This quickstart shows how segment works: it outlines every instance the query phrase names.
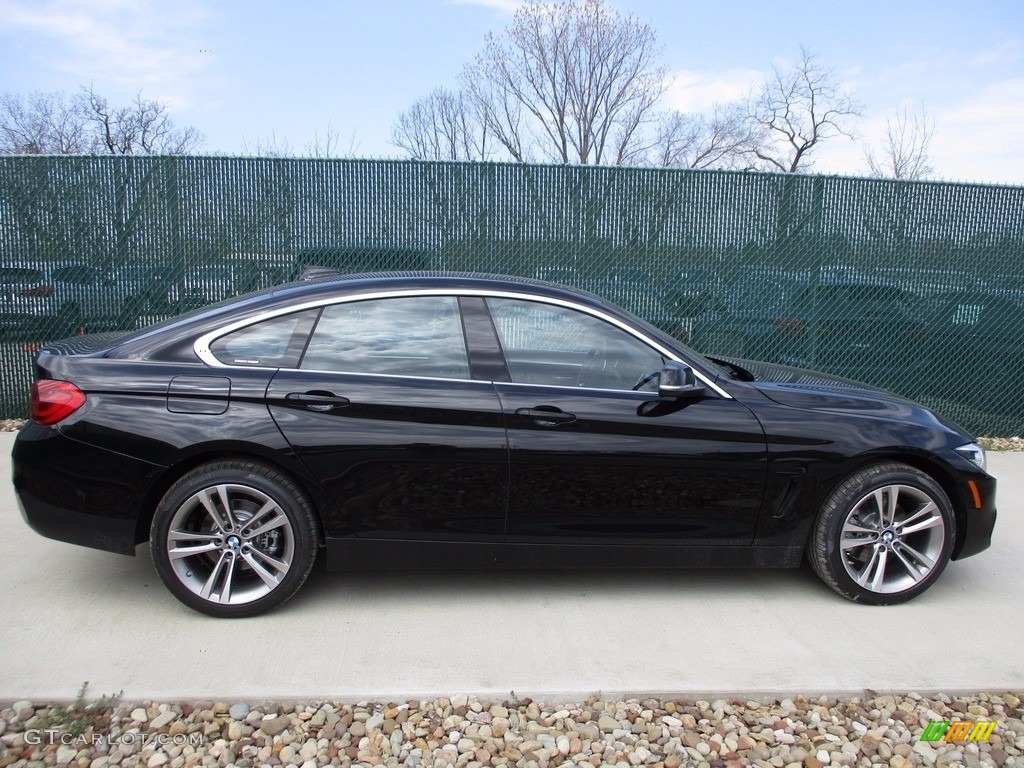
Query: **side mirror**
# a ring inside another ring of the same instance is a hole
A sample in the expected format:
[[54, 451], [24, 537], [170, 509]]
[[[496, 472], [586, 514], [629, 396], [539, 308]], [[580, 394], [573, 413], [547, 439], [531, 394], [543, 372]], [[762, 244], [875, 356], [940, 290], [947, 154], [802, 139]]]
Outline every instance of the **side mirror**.
[[703, 396], [706, 388], [697, 383], [692, 369], [687, 365], [673, 361], [668, 361], [660, 372], [660, 376], [658, 392], [659, 396], [665, 397], [694, 399]]

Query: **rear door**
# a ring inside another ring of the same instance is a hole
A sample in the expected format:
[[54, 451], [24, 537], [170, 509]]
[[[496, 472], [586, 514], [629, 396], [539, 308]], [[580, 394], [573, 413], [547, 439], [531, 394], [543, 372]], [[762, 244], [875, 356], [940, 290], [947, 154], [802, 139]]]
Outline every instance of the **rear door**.
[[341, 511], [342, 520], [324, 520], [330, 536], [350, 532], [363, 537], [444, 541], [500, 541], [504, 533], [508, 484], [507, 446], [500, 402], [490, 381], [472, 381], [458, 302], [454, 296], [408, 296], [351, 301], [324, 307], [298, 368], [283, 368], [274, 376], [267, 393], [270, 411], [286, 438]]

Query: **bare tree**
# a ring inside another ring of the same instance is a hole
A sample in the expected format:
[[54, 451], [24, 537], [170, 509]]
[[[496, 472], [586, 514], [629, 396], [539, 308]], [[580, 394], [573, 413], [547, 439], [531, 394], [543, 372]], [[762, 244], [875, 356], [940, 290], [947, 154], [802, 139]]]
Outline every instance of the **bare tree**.
[[808, 157], [822, 141], [840, 135], [853, 136], [851, 125], [861, 114], [862, 107], [848, 90], [842, 87], [833, 71], [822, 66], [815, 55], [802, 46], [800, 60], [788, 68], [775, 67], [772, 73], [751, 97], [748, 116], [755, 129], [762, 133], [762, 142], [753, 152], [754, 156], [770, 169], [791, 173], [807, 169], [813, 164]]
[[879, 148], [869, 146], [865, 152], [865, 157], [871, 176], [911, 180], [923, 179], [933, 174], [935, 170], [930, 161], [929, 150], [936, 128], [935, 119], [927, 113], [922, 105], [918, 113], [905, 108], [887, 120], [884, 140]]
[[78, 103], [74, 100], [69, 101], [62, 93], [43, 93], [35, 92], [25, 96], [9, 93], [0, 96], [0, 154], [82, 154], [87, 152], [89, 144], [84, 117]]
[[289, 141], [284, 137], [278, 138], [275, 131], [267, 138], [257, 138], [251, 141], [243, 138], [242, 143], [242, 153], [246, 155], [271, 158], [288, 157], [294, 157], [295, 153], [292, 149]]
[[92, 128], [93, 151], [98, 154], [130, 155], [135, 154], [151, 154], [171, 155], [186, 154], [194, 150], [203, 143], [203, 136], [196, 128], [176, 129], [170, 116], [168, 105], [159, 101], [143, 99], [140, 91], [130, 105], [123, 107], [113, 107], [91, 87], [83, 88], [82, 102], [85, 118]]
[[748, 120], [742, 105], [715, 105], [710, 115], [689, 114], [676, 111], [669, 114], [659, 123], [650, 162], [656, 166], [699, 169], [717, 168], [722, 169], [747, 168], [750, 164], [750, 155], [756, 149], [759, 135]]
[[666, 70], [655, 63], [659, 52], [652, 27], [609, 7], [604, 0], [570, 0], [560, 3], [529, 0], [516, 11], [512, 25], [500, 35], [488, 34], [484, 50], [463, 74], [463, 87], [472, 94], [488, 130], [514, 160], [523, 161], [536, 157], [563, 163], [623, 165], [641, 160], [649, 148], [642, 129], [653, 119], [655, 106], [666, 89]]
[[463, 91], [454, 92], [441, 88], [437, 88], [400, 115], [392, 130], [391, 143], [407, 152], [413, 159], [450, 160], [457, 161], [490, 159], [492, 152], [487, 126], [478, 109], [479, 104]]
[[0, 97], [0, 152], [8, 154], [184, 154], [192, 151], [202, 144], [203, 136], [194, 128], [176, 129], [169, 115], [169, 107], [162, 102], [144, 99], [140, 92], [131, 105], [124, 107], [111, 107], [107, 100], [88, 87], [70, 99], [61, 93], [34, 93], [25, 97], [8, 93]]

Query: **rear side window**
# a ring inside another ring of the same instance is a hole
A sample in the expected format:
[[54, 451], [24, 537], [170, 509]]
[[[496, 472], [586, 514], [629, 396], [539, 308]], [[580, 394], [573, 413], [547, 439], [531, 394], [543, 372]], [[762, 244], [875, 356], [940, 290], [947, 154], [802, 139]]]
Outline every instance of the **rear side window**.
[[302, 369], [332, 372], [365, 373], [455, 379], [470, 379], [470, 372], [458, 303], [455, 297], [403, 297], [349, 302], [325, 307], [301, 364]]
[[244, 327], [219, 338], [211, 344], [211, 353], [221, 362], [228, 365], [240, 365], [260, 367], [276, 367], [296, 368], [310, 332], [320, 309], [312, 309], [273, 318]]

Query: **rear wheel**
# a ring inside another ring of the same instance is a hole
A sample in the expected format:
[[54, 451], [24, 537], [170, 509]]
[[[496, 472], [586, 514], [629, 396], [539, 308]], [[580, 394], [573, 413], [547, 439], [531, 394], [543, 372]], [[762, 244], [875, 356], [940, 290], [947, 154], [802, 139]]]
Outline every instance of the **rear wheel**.
[[955, 537], [955, 518], [948, 498], [940, 486], [929, 476], [917, 469], [900, 463], [885, 463], [866, 468], [850, 476], [835, 490], [819, 512], [808, 546], [808, 559], [819, 576], [833, 589], [851, 600], [878, 605], [902, 603], [922, 593], [937, 579], [948, 563]]
[[303, 585], [314, 563], [319, 538], [312, 508], [307, 498], [291, 480], [266, 465], [244, 461], [218, 461], [195, 468], [176, 482], [165, 494], [154, 517], [150, 539], [154, 562], [161, 579], [176, 597], [191, 608], [216, 617], [240, 617], [256, 615], [283, 603]]

